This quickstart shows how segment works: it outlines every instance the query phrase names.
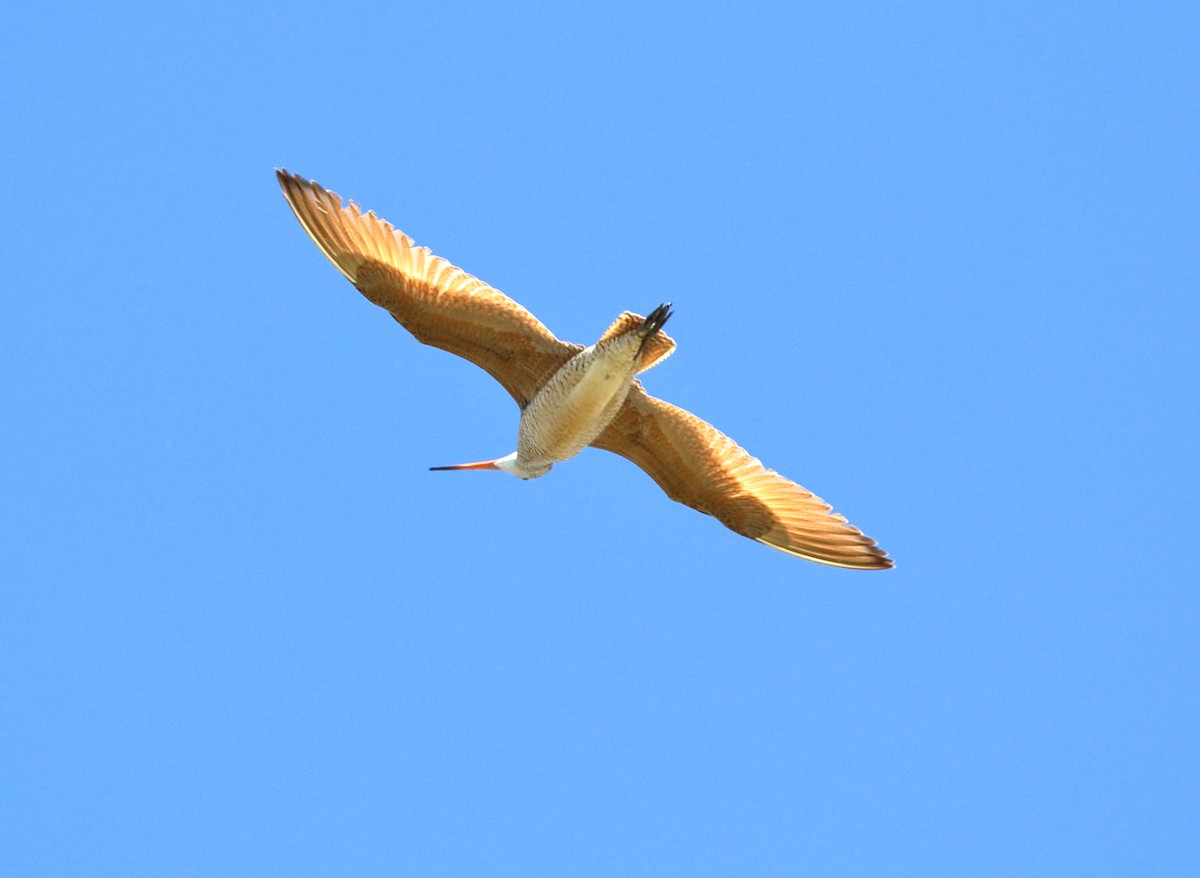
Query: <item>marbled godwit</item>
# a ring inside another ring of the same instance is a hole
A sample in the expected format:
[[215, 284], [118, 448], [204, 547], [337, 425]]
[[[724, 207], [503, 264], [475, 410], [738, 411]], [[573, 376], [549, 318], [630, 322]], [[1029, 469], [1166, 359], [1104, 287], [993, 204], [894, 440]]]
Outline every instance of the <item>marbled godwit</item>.
[[561, 341], [521, 305], [412, 241], [384, 220], [308, 180], [281, 170], [276, 174], [295, 216], [322, 252], [369, 300], [385, 309], [418, 340], [466, 358], [486, 370], [514, 397], [521, 410], [516, 451], [499, 459], [432, 469], [499, 469], [525, 479], [537, 478], [590, 445], [624, 456], [646, 471], [672, 499], [713, 516], [733, 531], [786, 553], [828, 565], [860, 569], [887, 569], [893, 562], [872, 541], [809, 491], [769, 469], [712, 426], [680, 408], [648, 395], [635, 376], [671, 355], [676, 343], [661, 330], [671, 314], [669, 305], [659, 305], [646, 318], [625, 311], [590, 348]]

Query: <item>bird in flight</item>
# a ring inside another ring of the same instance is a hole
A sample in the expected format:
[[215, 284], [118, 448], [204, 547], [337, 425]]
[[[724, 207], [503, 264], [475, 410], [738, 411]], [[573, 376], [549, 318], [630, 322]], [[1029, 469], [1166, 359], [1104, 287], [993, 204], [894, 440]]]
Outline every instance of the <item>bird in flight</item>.
[[501, 470], [525, 479], [537, 478], [590, 445], [615, 453], [636, 463], [674, 500], [712, 516], [733, 531], [788, 554], [832, 566], [859, 569], [883, 569], [893, 566], [885, 552], [820, 498], [764, 465], [704, 420], [647, 393], [635, 376], [670, 356], [677, 344], [661, 330], [671, 315], [670, 304], [659, 305], [645, 317], [626, 311], [589, 348], [560, 340], [525, 308], [495, 289], [417, 244], [389, 223], [300, 175], [275, 171], [290, 208], [319, 249], [368, 300], [385, 309], [419, 341], [464, 357], [487, 371], [513, 396], [521, 411], [516, 451], [494, 460], [432, 468], [439, 470]]

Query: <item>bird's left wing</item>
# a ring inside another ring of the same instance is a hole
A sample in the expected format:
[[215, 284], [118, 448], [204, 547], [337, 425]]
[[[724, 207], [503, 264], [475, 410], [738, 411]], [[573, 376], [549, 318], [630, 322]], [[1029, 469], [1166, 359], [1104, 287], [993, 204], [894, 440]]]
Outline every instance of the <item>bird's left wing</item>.
[[523, 408], [558, 369], [582, 347], [559, 340], [525, 308], [492, 287], [423, 248], [371, 212], [364, 213], [353, 201], [344, 207], [340, 196], [297, 175], [279, 169], [276, 173], [286, 199], [306, 232], [332, 263], [371, 301], [387, 310], [420, 341], [458, 355], [477, 364], [498, 380]]
[[591, 445], [624, 456], [647, 472], [670, 498], [717, 518], [729, 529], [789, 554], [828, 565], [859, 569], [881, 569], [893, 566], [886, 553], [820, 498], [770, 469], [711, 425], [681, 408], [651, 396], [636, 381], [617, 416]]

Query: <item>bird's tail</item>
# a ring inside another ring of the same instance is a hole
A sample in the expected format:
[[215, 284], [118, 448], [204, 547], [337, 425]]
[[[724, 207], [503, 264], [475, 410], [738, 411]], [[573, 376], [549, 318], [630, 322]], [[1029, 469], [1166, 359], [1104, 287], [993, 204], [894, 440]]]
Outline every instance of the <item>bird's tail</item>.
[[676, 342], [660, 330], [671, 316], [670, 303], [659, 306], [646, 317], [627, 311], [620, 315], [599, 339], [598, 343], [602, 343], [630, 333], [637, 333], [641, 338], [637, 353], [640, 358], [639, 372], [645, 371], [663, 360], [675, 350]]

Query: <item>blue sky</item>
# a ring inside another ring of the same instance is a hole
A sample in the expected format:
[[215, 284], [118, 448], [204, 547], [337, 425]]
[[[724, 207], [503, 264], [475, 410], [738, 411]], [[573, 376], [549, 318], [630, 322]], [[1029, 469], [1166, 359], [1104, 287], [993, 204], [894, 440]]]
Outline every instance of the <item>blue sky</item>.
[[[1200, 870], [1197, 530], [1198, 8], [1190, 3], [615, 4], [583, 9], [567, 4], [63, 5], [11, 15], [0, 67], [0, 157], [9, 174], [0, 327], [0, 843], [8, 872], [27, 875], [1180, 875]], [[896, 570], [870, 574], [826, 568], [770, 551], [671, 501], [627, 461], [592, 449], [537, 482], [426, 469], [512, 451], [518, 413], [503, 390], [473, 365], [420, 345], [346, 283], [305, 237], [277, 190], [273, 167], [299, 172], [388, 218], [424, 244], [521, 301], [562, 337], [590, 344], [619, 312], [673, 301], [677, 354], [647, 376], [647, 389], [708, 419], [772, 466], [825, 497], [894, 556]]]

